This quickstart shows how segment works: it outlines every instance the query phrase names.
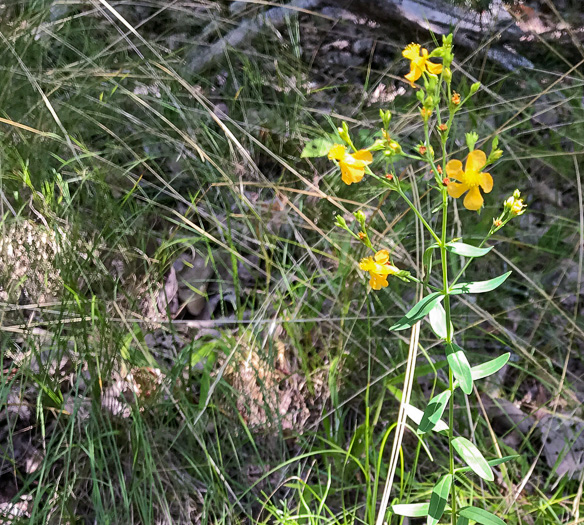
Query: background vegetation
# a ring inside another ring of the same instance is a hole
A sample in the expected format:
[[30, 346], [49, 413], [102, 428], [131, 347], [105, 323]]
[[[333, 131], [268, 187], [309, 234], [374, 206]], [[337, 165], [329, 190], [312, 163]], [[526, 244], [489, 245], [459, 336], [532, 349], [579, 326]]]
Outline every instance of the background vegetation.
[[[432, 35], [396, 20], [394, 26], [339, 7], [289, 9], [279, 18], [255, 18], [275, 6], [261, 2], [54, 2], [35, 0], [0, 5], [0, 179], [1, 247], [0, 520], [4, 523], [370, 523], [386, 471], [387, 449], [404, 378], [407, 338], [386, 329], [412, 305], [413, 295], [398, 281], [380, 293], [368, 293], [365, 276], [356, 267], [364, 248], [334, 226], [335, 215], [364, 210], [376, 236], [374, 244], [388, 246], [400, 268], [417, 267], [425, 246], [410, 212], [376, 184], [345, 187], [330, 163], [299, 159], [304, 142], [347, 121], [364, 147], [378, 133], [378, 108], [393, 110], [392, 126], [402, 142], [416, 144], [421, 135], [414, 94], [404, 89], [402, 48], [413, 39], [431, 43]], [[512, 191], [520, 187], [530, 209], [495, 238], [493, 256], [471, 269], [485, 279], [514, 270], [500, 292], [470, 303], [472, 314], [453, 312], [468, 330], [456, 335], [478, 361], [511, 350], [511, 363], [465, 406], [458, 406], [459, 425], [485, 451], [519, 454], [489, 485], [469, 476], [465, 499], [505, 517], [507, 523], [580, 523], [584, 452], [581, 418], [584, 324], [580, 318], [584, 223], [580, 169], [584, 147], [581, 28], [576, 27], [578, 5], [533, 12], [569, 38], [549, 41], [534, 30], [518, 50], [533, 67], [514, 67], [485, 53], [495, 44], [486, 29], [475, 49], [458, 45], [455, 73], [462, 92], [478, 79], [484, 86], [464, 112], [456, 132], [462, 149], [465, 132], [475, 128], [484, 139], [498, 132], [505, 155], [492, 171], [496, 184], [480, 216], [461, 210], [454, 217], [479, 239]], [[444, 443], [425, 448], [408, 432], [394, 496], [426, 500], [447, 454]], [[444, 361], [427, 324], [422, 327], [415, 405], [445, 381]], [[431, 179], [417, 165], [399, 165], [402, 180]], [[412, 196], [431, 211], [431, 202], [412, 188]], [[221, 47], [222, 37], [244, 35]]]

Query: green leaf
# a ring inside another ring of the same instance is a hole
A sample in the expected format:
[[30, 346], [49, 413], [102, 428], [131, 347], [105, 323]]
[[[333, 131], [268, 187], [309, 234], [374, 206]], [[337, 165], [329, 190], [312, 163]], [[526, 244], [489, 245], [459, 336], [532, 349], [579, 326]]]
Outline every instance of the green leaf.
[[[406, 415], [416, 423], [416, 424], [420, 425], [424, 414], [421, 410], [409, 404], [406, 404], [405, 409]], [[441, 420], [437, 420], [439, 421], [435, 425], [434, 430], [439, 432], [442, 431], [447, 431], [449, 427], [446, 423]]]
[[429, 508], [429, 503], [419, 503], [415, 504], [397, 504], [391, 506], [393, 513], [401, 516], [410, 517], [422, 517], [427, 516]]
[[[506, 456], [502, 458], [497, 458], [490, 460], [487, 462], [489, 466], [493, 467], [513, 460], [521, 456], [517, 455], [509, 455], [511, 456]], [[462, 468], [456, 469], [457, 474], [458, 473], [462, 473], [467, 472], [471, 470], [470, 467], [464, 467]]]
[[476, 380], [484, 378], [496, 373], [504, 366], [505, 366], [509, 359], [511, 354], [507, 353], [496, 358], [479, 365], [475, 366], [471, 368], [472, 379], [476, 381]]
[[452, 440], [452, 445], [461, 457], [476, 474], [487, 481], [494, 481], [494, 475], [488, 463], [476, 446], [466, 438], [462, 437], [457, 437]]
[[510, 271], [496, 278], [490, 280], [465, 283], [459, 283], [453, 286], [450, 290], [450, 295], [454, 295], [472, 293], [482, 293], [494, 290], [502, 284], [509, 276], [512, 272]]
[[[432, 309], [429, 313], [429, 321], [432, 329], [437, 336], [442, 339], [447, 339], [446, 320], [446, 313], [441, 303], [437, 303]], [[454, 330], [451, 322], [451, 335]]]
[[450, 367], [458, 383], [465, 394], [469, 395], [472, 393], [473, 381], [471, 368], [467, 358], [463, 350], [454, 343], [447, 343], [446, 348], [446, 356]]
[[459, 515], [463, 517], [477, 522], [483, 525], [505, 525], [505, 522], [501, 519], [493, 514], [481, 508], [469, 506], [464, 508], [459, 511]]
[[451, 390], [446, 390], [431, 399], [428, 404], [424, 412], [418, 428], [418, 434], [422, 434], [433, 430], [439, 421], [451, 396]]
[[448, 496], [452, 482], [452, 474], [446, 474], [437, 482], [433, 489], [429, 505], [427, 521], [427, 525], [435, 525], [438, 523], [442, 516], [446, 507]]
[[443, 300], [444, 296], [441, 292], [433, 292], [419, 301], [409, 312], [390, 328], [390, 330], [397, 331], [406, 329], [412, 326], [417, 322], [424, 318], [432, 309], [435, 305]]
[[469, 521], [468, 518], [464, 517], [459, 515], [457, 521], [457, 525], [468, 525]]
[[321, 157], [327, 155], [330, 150], [334, 144], [327, 138], [318, 138], [310, 141], [306, 144], [301, 154], [301, 158], [312, 157]]
[[490, 250], [491, 252], [492, 247], [485, 248], [481, 248], [477, 247], [461, 242], [452, 242], [447, 244], [446, 245], [446, 249], [451, 252], [458, 255], [466, 257], [480, 257], [486, 255]]

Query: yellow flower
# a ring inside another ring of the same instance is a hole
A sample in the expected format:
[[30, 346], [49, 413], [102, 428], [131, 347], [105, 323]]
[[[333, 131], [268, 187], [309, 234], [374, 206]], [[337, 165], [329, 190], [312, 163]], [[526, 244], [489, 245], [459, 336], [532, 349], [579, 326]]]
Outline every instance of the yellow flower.
[[424, 72], [436, 75], [440, 74], [442, 70], [442, 65], [430, 62], [428, 55], [428, 51], [417, 44], [412, 43], [405, 48], [402, 53], [404, 57], [410, 61], [410, 72], [405, 77], [413, 87], [414, 82], [420, 78]]
[[491, 192], [493, 185], [493, 181], [492, 177], [489, 173], [481, 172], [481, 168], [485, 166], [487, 158], [484, 152], [480, 150], [474, 150], [468, 155], [464, 171], [462, 168], [462, 162], [458, 160], [452, 160], [447, 163], [446, 170], [449, 179], [457, 179], [459, 183], [452, 181], [448, 183], [447, 188], [448, 194], [454, 198], [458, 198], [468, 191], [463, 204], [468, 210], [477, 211], [482, 207], [484, 200], [479, 189], [479, 185], [485, 193]]
[[371, 152], [366, 150], [360, 150], [352, 154], [347, 152], [345, 146], [340, 144], [335, 144], [330, 150], [328, 154], [329, 159], [338, 161], [341, 169], [342, 179], [347, 185], [361, 181], [364, 175], [365, 167], [370, 164], [373, 160]]
[[519, 190], [515, 190], [514, 194], [505, 201], [504, 207], [509, 210], [512, 216], [516, 216], [521, 215], [524, 213], [527, 206], [520, 197], [521, 195]]
[[401, 272], [399, 269], [390, 263], [389, 256], [389, 252], [386, 250], [380, 250], [372, 257], [365, 258], [360, 261], [359, 266], [361, 269], [370, 273], [370, 279], [369, 283], [374, 290], [380, 290], [380, 289], [388, 286], [387, 277], [389, 275], [395, 275]]

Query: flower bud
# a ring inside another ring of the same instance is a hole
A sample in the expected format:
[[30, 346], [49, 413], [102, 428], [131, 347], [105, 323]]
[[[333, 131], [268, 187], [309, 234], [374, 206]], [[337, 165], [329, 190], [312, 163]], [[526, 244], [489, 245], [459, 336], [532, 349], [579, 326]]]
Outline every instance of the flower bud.
[[481, 87], [481, 83], [479, 82], [475, 82], [477, 83], [472, 84], [470, 88], [470, 95], [472, 95], [476, 93], [479, 89]]
[[429, 96], [425, 99], [423, 104], [426, 109], [433, 109], [434, 105], [434, 100], [432, 96]]
[[381, 139], [376, 139], [374, 143], [369, 147], [367, 149], [370, 151], [379, 151], [385, 148], [385, 141]]
[[452, 77], [451, 69], [449, 67], [445, 67], [443, 70], [443, 77], [445, 80], [445, 81], [449, 83], [451, 81]]
[[490, 152], [487, 162], [487, 163], [491, 163], [501, 158], [503, 154], [503, 151], [499, 149]]
[[355, 213], [354, 214], [355, 217], [358, 222], [359, 222], [360, 226], [364, 229], [366, 218], [364, 214], [361, 210], [360, 210]]
[[343, 121], [342, 123], [342, 127], [339, 127], [337, 130], [342, 140], [348, 143], [350, 140], [349, 131], [347, 123]]
[[459, 93], [454, 92], [451, 99], [452, 104], [456, 106], [460, 105], [461, 101], [461, 98]]
[[342, 216], [338, 215], [336, 217], [335, 225], [346, 230], [348, 229], [348, 227], [345, 220]]
[[382, 121], [384, 128], [388, 127], [392, 117], [391, 112], [387, 110], [380, 109], [380, 117]]
[[425, 94], [424, 90], [421, 89], [416, 92], [416, 96], [419, 101], [419, 102], [423, 103], [425, 95]]
[[400, 154], [402, 153], [402, 149], [399, 143], [394, 140], [391, 140], [388, 145], [391, 151], [395, 154]]
[[469, 150], [469, 151], [473, 151], [476, 143], [478, 141], [479, 137], [477, 133], [475, 132], [469, 132], [471, 133], [466, 133], [466, 143]]

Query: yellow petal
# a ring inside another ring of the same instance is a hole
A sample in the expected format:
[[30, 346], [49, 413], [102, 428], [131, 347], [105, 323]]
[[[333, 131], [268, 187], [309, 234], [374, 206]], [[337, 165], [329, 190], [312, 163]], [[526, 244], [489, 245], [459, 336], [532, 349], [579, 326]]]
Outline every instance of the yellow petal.
[[472, 211], [478, 211], [482, 207], [484, 200], [482, 196], [478, 187], [474, 187], [469, 190], [463, 202], [464, 207]]
[[380, 290], [380, 289], [388, 286], [387, 276], [373, 273], [372, 272], [371, 277], [369, 283], [374, 290]]
[[364, 175], [364, 166], [355, 166], [341, 161], [340, 163], [342, 179], [347, 185], [351, 185], [353, 183], [357, 183], [361, 181]]
[[350, 155], [356, 160], [360, 161], [365, 165], [370, 164], [373, 160], [373, 158], [371, 152], [367, 150], [360, 150]]
[[422, 74], [422, 70], [418, 67], [416, 66], [412, 63], [410, 72], [404, 77], [413, 85], [414, 82], [420, 78]]
[[343, 159], [346, 153], [346, 149], [344, 145], [338, 144], [336, 144], [332, 146], [333, 147], [329, 150], [328, 157], [331, 160], [335, 160], [339, 161], [339, 160]]
[[386, 264], [389, 260], [389, 254], [388, 250], [382, 249], [384, 250], [379, 250], [375, 255], [375, 261], [380, 264]]
[[420, 49], [422, 47], [418, 44], [411, 43], [413, 44], [409, 44], [403, 51], [402, 54], [405, 58], [409, 60], [413, 60], [417, 59], [420, 55]]
[[447, 185], [447, 190], [449, 195], [454, 198], [458, 198], [463, 194], [469, 189], [468, 185], [461, 183], [461, 184], [453, 182], [452, 182]]
[[484, 173], [480, 173], [480, 185], [484, 192], [486, 193], [490, 193], [493, 187], [493, 180], [492, 176], [488, 173], [482, 172]]
[[486, 156], [484, 152], [480, 150], [473, 150], [468, 156], [465, 167], [465, 171], [468, 171], [477, 173], [485, 166], [486, 162]]
[[446, 173], [449, 178], [453, 178], [457, 180], [462, 181], [463, 173], [462, 162], [458, 160], [450, 160], [446, 165]]
[[429, 73], [436, 75], [439, 75], [442, 71], [442, 64], [437, 64], [433, 63], [428, 60], [426, 63], [426, 67]]
[[364, 270], [365, 271], [369, 271], [375, 268], [375, 264], [372, 257], [368, 257], [362, 259], [359, 264], [360, 269]]

